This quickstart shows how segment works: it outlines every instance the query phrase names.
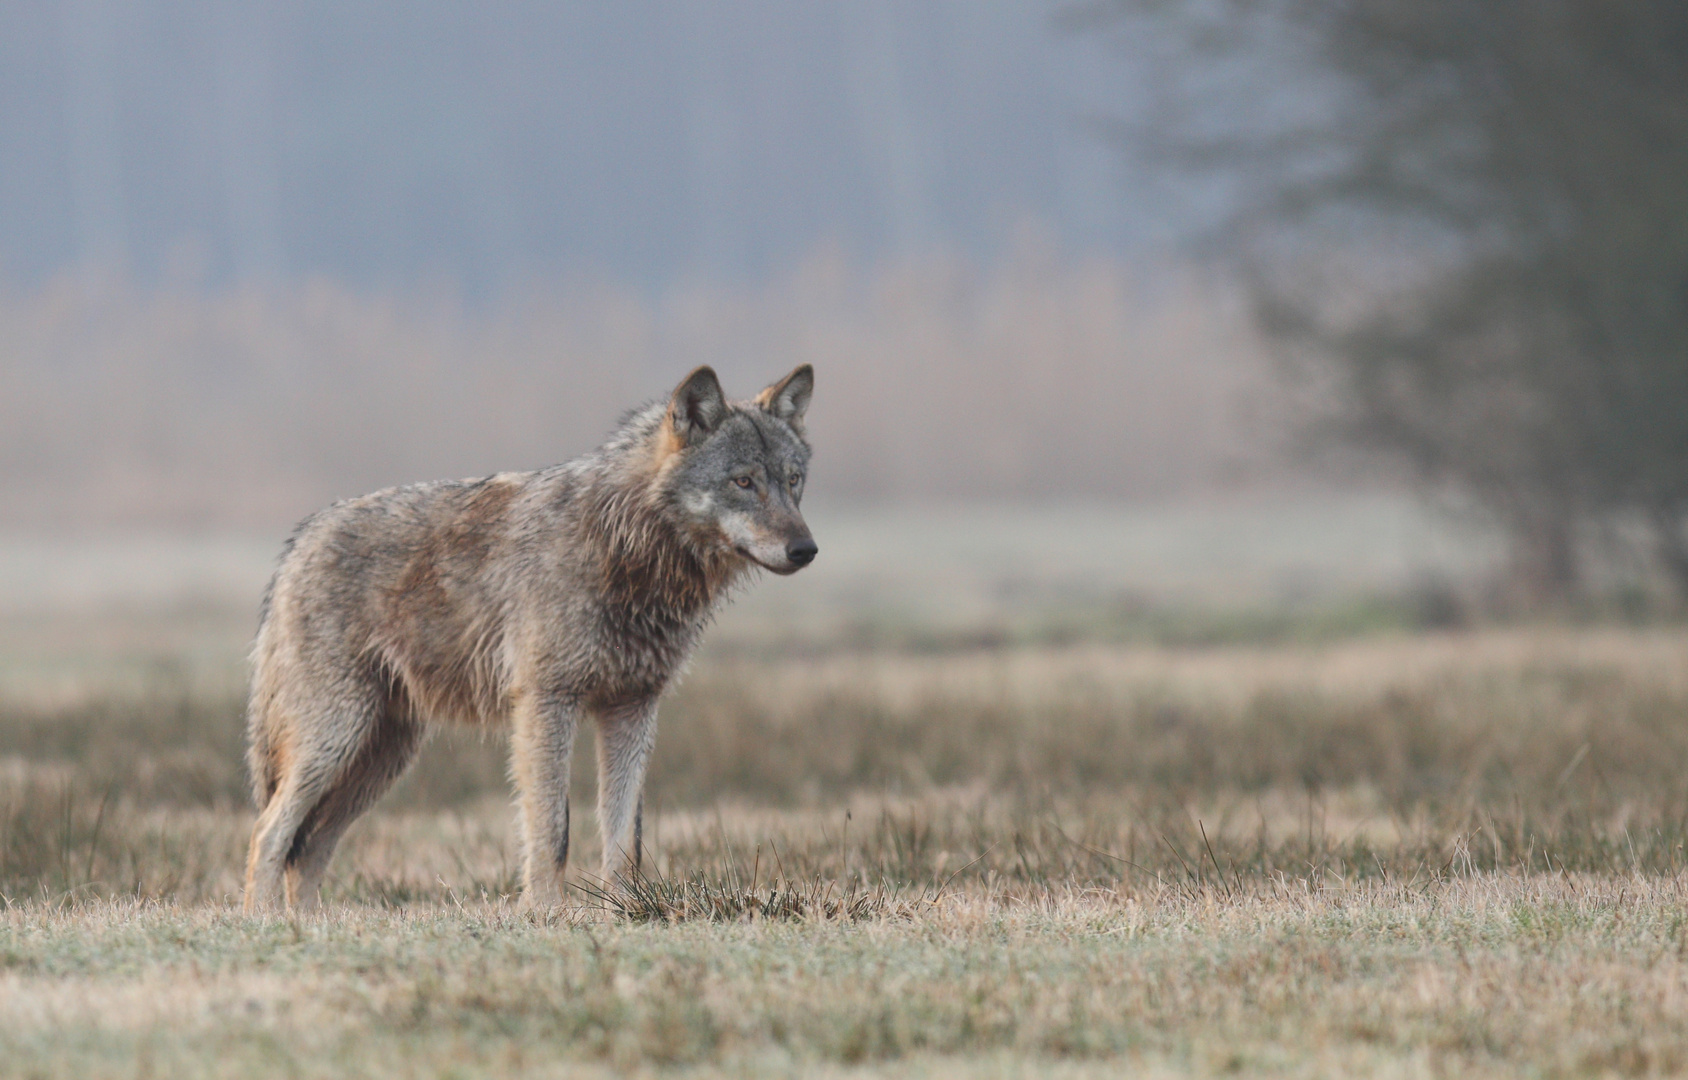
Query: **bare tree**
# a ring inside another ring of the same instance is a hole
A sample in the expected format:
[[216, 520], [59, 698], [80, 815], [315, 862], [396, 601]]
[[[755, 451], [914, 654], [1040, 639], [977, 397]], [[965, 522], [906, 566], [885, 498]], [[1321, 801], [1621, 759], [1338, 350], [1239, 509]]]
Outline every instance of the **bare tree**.
[[1163, 68], [1161, 106], [1122, 135], [1160, 151], [1158, 161], [1183, 176], [1222, 176], [1233, 204], [1212, 239], [1250, 281], [1263, 325], [1293, 354], [1313, 362], [1330, 406], [1321, 429], [1402, 462], [1428, 480], [1456, 485], [1494, 513], [1514, 536], [1520, 580], [1539, 597], [1564, 594], [1578, 581], [1578, 527], [1622, 516], [1650, 527], [1662, 565], [1688, 594], [1688, 4], [1657, 0], [1116, 0], [1097, 10]]

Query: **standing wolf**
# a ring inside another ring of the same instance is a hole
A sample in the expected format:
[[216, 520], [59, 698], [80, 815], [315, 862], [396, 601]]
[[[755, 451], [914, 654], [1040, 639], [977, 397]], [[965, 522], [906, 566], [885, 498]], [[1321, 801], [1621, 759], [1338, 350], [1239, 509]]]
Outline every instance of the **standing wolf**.
[[805, 364], [749, 402], [728, 402], [712, 369], [700, 366], [664, 401], [631, 412], [602, 448], [572, 462], [535, 472], [395, 488], [339, 503], [305, 520], [288, 543], [262, 606], [249, 704], [249, 764], [259, 816], [251, 841], [245, 891], [247, 910], [312, 906], [336, 844], [348, 826], [403, 772], [434, 723], [511, 724], [513, 778], [518, 791], [526, 898], [541, 905], [559, 901], [569, 845], [568, 765], [578, 724], [590, 717], [598, 737], [598, 807], [606, 877], [639, 864], [642, 784], [654, 737], [658, 699], [685, 661], [716, 605], [753, 565], [787, 575], [811, 563], [818, 549], [799, 511], [810, 450], [802, 430], [814, 373]]

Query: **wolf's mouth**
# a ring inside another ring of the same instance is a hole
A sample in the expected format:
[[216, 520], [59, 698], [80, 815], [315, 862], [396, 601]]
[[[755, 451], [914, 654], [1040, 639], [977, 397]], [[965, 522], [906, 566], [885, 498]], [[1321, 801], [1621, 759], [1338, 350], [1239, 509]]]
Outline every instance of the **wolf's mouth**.
[[784, 576], [790, 575], [802, 568], [798, 565], [789, 563], [784, 566], [773, 566], [759, 559], [748, 549], [741, 545], [734, 545], [734, 551], [750, 562], [773, 573]]

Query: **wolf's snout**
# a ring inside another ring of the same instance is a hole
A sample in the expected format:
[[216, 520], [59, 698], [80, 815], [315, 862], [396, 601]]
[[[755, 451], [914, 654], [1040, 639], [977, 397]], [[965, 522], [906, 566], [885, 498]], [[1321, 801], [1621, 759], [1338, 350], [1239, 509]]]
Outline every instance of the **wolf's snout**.
[[786, 548], [786, 555], [789, 561], [799, 567], [805, 566], [812, 562], [818, 552], [818, 545], [811, 537], [805, 537], [800, 539], [789, 542]]

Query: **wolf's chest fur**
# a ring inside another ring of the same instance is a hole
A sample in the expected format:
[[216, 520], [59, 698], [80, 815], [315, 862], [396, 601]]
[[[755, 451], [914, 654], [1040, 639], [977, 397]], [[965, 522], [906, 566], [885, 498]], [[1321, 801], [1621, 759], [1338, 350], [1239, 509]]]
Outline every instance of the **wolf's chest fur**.
[[[654, 567], [622, 562], [609, 567], [607, 580], [589, 615], [590, 628], [585, 636], [592, 644], [596, 655], [583, 667], [581, 688], [585, 697], [608, 703], [660, 693], [689, 657], [731, 577], [720, 573], [714, 581], [702, 567]], [[667, 588], [654, 587], [657, 579], [667, 579]]]

